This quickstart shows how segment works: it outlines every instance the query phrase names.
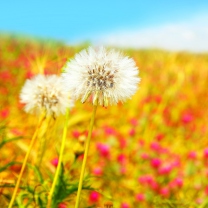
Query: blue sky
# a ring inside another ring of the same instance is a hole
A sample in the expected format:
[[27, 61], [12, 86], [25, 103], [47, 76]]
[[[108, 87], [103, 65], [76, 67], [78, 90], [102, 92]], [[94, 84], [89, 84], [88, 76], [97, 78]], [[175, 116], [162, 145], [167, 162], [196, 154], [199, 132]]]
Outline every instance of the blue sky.
[[[116, 37], [120, 37], [122, 43], [122, 37], [126, 42], [127, 47], [128, 43], [127, 37], [131, 39], [130, 33], [144, 35], [150, 31], [154, 37], [154, 29], [159, 30], [170, 25], [179, 25], [183, 28], [183, 24], [189, 25], [188, 28], [193, 26], [192, 22], [197, 26], [200, 21], [203, 27], [203, 22], [208, 16], [208, 0], [202, 0], [130, 0], [110, 0], [101, 1], [89, 0], [86, 1], [82, 0], [72, 1], [58, 0], [54, 1], [38, 0], [29, 1], [23, 0], [15, 1], [7, 0], [0, 3], [1, 12], [0, 13], [0, 31], [3, 32], [28, 35], [37, 37], [52, 38], [65, 41], [69, 43], [82, 42], [89, 40], [95, 42], [119, 45], [116, 41], [112, 42]], [[126, 37], [124, 33], [128, 34]]]

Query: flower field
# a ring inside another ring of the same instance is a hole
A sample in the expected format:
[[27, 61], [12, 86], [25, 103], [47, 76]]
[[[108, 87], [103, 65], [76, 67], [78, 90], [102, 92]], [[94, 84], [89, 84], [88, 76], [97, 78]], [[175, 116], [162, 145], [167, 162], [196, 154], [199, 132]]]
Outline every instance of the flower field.
[[[153, 207], [164, 208], [172, 207], [203, 208], [208, 207], [208, 54], [194, 54], [183, 52], [170, 52], [159, 50], [132, 50], [121, 50], [124, 54], [134, 59], [139, 69], [140, 82], [138, 91], [131, 99], [124, 103], [106, 107], [98, 106], [92, 135], [81, 197], [80, 208], [111, 208], [111, 204], [116, 208], [149, 208]], [[8, 207], [25, 156], [39, 120], [38, 116], [29, 114], [24, 111], [24, 105], [20, 103], [20, 92], [26, 80], [39, 73], [60, 75], [67, 61], [73, 58], [75, 54], [88, 46], [68, 46], [60, 42], [35, 40], [5, 36], [0, 36], [0, 190], [0, 208]], [[50, 190], [57, 167], [65, 119], [63, 115], [56, 118], [45, 119], [41, 127], [28, 161], [13, 207], [46, 208], [48, 194]], [[83, 158], [84, 146], [87, 135], [93, 107], [91, 103], [76, 101], [69, 114], [67, 138], [60, 175], [54, 194], [54, 206], [59, 208], [74, 207]]]

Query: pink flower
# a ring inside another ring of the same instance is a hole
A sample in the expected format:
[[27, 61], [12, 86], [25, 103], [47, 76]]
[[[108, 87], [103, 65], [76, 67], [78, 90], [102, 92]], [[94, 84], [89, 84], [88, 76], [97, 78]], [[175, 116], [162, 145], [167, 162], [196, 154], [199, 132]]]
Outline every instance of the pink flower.
[[120, 154], [119, 156], [118, 154], [117, 161], [121, 164], [125, 164], [126, 162], [126, 156], [124, 154]]
[[130, 122], [133, 126], [137, 126], [138, 124], [138, 120], [136, 118], [132, 118], [130, 121]]
[[180, 158], [178, 158], [176, 157], [174, 161], [173, 161], [171, 165], [173, 166], [171, 167], [179, 167], [181, 164]]
[[149, 157], [150, 157], [148, 153], [142, 153], [141, 156], [141, 158], [145, 160], [149, 159]]
[[182, 116], [182, 121], [185, 125], [186, 124], [190, 123], [193, 119], [193, 118], [192, 114], [188, 113], [184, 113]]
[[31, 71], [27, 71], [26, 76], [27, 79], [29, 79], [33, 77], [34, 75]]
[[153, 142], [150, 144], [150, 148], [155, 151], [158, 152], [161, 150], [161, 147], [159, 143], [157, 142]]
[[144, 194], [140, 193], [136, 195], [136, 200], [139, 201], [144, 201], [145, 199], [145, 198]]
[[166, 175], [170, 173], [172, 169], [172, 166], [170, 165], [165, 165], [167, 166], [160, 167], [158, 171], [159, 174], [162, 175]]
[[158, 168], [161, 164], [161, 160], [158, 158], [153, 158], [151, 161], [151, 166], [154, 168]]
[[149, 175], [142, 175], [144, 176], [140, 176], [138, 179], [139, 183], [143, 184], [148, 183], [146, 184], [150, 184], [154, 181], [153, 176]]
[[91, 203], [95, 203], [99, 201], [100, 195], [98, 192], [94, 191], [92, 191], [89, 196], [89, 200]]
[[169, 189], [167, 188], [169, 187], [164, 187], [160, 189], [160, 193], [162, 196], [166, 198], [169, 197], [170, 193]]
[[0, 111], [0, 115], [3, 119], [7, 118], [10, 112], [8, 108], [6, 108]]
[[140, 139], [139, 141], [139, 145], [142, 146], [144, 146], [145, 142], [143, 139]]
[[122, 138], [120, 138], [119, 141], [119, 145], [121, 149], [123, 149], [127, 146], [127, 142], [126, 139]]
[[174, 180], [176, 185], [179, 187], [182, 187], [183, 185], [183, 179], [178, 177], [179, 178], [175, 178], [175, 180]]
[[127, 171], [125, 166], [121, 166], [120, 171], [121, 174], [125, 174]]
[[208, 158], [208, 149], [207, 147], [204, 151], [204, 157], [207, 158]]
[[197, 157], [197, 155], [195, 151], [190, 151], [188, 154], [188, 158], [192, 160], [195, 160]]
[[51, 160], [51, 164], [55, 167], [59, 166], [58, 165], [58, 160], [59, 162], [58, 158], [55, 158]]
[[115, 135], [116, 133], [116, 131], [111, 127], [106, 126], [104, 127], [105, 133], [105, 134], [110, 136], [111, 135]]
[[121, 206], [121, 208], [130, 208], [129, 204], [125, 203], [122, 203]]
[[161, 133], [157, 135], [156, 136], [157, 141], [161, 141], [164, 137], [164, 134]]
[[103, 171], [101, 167], [97, 166], [99, 167], [95, 167], [93, 170], [93, 174], [98, 176], [102, 175]]
[[80, 134], [81, 133], [76, 130], [75, 129], [72, 133], [73, 137], [75, 138], [79, 138]]
[[129, 132], [130, 137], [131, 136], [134, 136], [136, 132], [135, 129], [132, 128]]
[[64, 203], [60, 203], [58, 206], [58, 208], [67, 208], [67, 205]]
[[205, 188], [205, 193], [207, 197], [208, 195], [208, 184]]
[[98, 152], [99, 150], [100, 155], [106, 158], [109, 158], [110, 154], [110, 147], [108, 145], [100, 143], [98, 143], [97, 146]]
[[154, 180], [149, 184], [152, 190], [157, 191], [159, 188], [159, 184]]

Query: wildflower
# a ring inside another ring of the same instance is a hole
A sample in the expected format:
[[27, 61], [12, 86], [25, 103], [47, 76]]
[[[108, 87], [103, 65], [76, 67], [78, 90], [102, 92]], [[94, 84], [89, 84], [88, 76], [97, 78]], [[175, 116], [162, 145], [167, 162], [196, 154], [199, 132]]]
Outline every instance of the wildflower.
[[145, 195], [141, 193], [138, 193], [136, 196], [136, 200], [141, 202], [142, 201], [146, 200], [145, 199]]
[[25, 111], [29, 113], [35, 113], [39, 114], [43, 111], [45, 110], [47, 114], [55, 116], [60, 114], [64, 114], [66, 110], [66, 108], [71, 107], [72, 107], [72, 101], [69, 97], [68, 91], [63, 87], [62, 83], [62, 79], [56, 75], [47, 75], [49, 76], [41, 75], [39, 74], [32, 78], [27, 80], [21, 91], [20, 98], [20, 102], [25, 104]]
[[136, 132], [134, 128], [132, 128], [131, 130], [130, 128], [129, 134], [130, 136], [134, 136]]
[[197, 157], [197, 153], [194, 151], [190, 151], [188, 154], [188, 159], [193, 160], [195, 160]]
[[161, 141], [164, 137], [165, 135], [161, 133], [160, 133], [157, 135], [156, 136], [157, 141]]
[[122, 150], [123, 149], [127, 146], [127, 143], [126, 138], [125, 140], [122, 136], [119, 140], [119, 146]]
[[10, 113], [9, 109], [7, 108], [3, 109], [0, 111], [0, 117], [4, 119], [8, 117]]
[[89, 200], [91, 203], [95, 203], [99, 201], [100, 196], [98, 192], [94, 191], [93, 191], [90, 193]]
[[175, 183], [178, 187], [182, 187], [183, 185], [183, 179], [179, 177], [177, 177], [177, 179], [176, 177], [174, 181]]
[[170, 193], [170, 189], [169, 191], [168, 187], [162, 187], [160, 190], [160, 194], [164, 197], [166, 198], [169, 197]]
[[142, 153], [141, 156], [141, 158], [145, 160], [149, 159], [149, 157], [150, 157], [148, 153]]
[[208, 195], [208, 185], [206, 185], [205, 188], [205, 193], [207, 197]]
[[154, 181], [154, 180], [153, 176], [149, 175], [143, 175], [138, 178], [139, 183], [143, 184], [147, 184], [145, 183], [150, 184]]
[[133, 59], [124, 56], [120, 53], [113, 50], [108, 51], [103, 47], [97, 49], [89, 48], [88, 50], [84, 50], [77, 54], [73, 60], [66, 65], [65, 69], [65, 73], [63, 73], [64, 82], [69, 91], [73, 92], [75, 99], [81, 98], [82, 103], [86, 102], [91, 94], [92, 96], [94, 105], [97, 105], [97, 101], [101, 105], [106, 107], [110, 104], [116, 104], [120, 101], [124, 101], [132, 96], [136, 92], [138, 83], [140, 82], [140, 78], [138, 76], [138, 69]]
[[150, 148], [155, 151], [158, 152], [161, 150], [161, 147], [159, 143], [157, 142], [153, 142], [150, 144]]
[[111, 127], [107, 126], [104, 126], [104, 130], [106, 135], [108, 136], [112, 135], [116, 135], [116, 130]]
[[58, 165], [58, 158], [54, 158], [51, 160], [51, 164], [55, 167], [59, 166]]
[[125, 203], [122, 203], [121, 206], [121, 208], [130, 208], [129, 204]]
[[73, 137], [75, 138], [79, 138], [80, 134], [80, 132], [76, 130], [75, 129], [72, 133]]
[[97, 166], [97, 168], [96, 166], [93, 170], [93, 174], [99, 176], [101, 176], [103, 172], [103, 171], [102, 167]]
[[207, 160], [208, 156], [208, 148], [205, 148], [204, 151], [204, 158], [206, 158]]
[[125, 164], [127, 159], [126, 157], [127, 156], [123, 154], [119, 154], [117, 157], [117, 161], [121, 164]]
[[159, 168], [158, 173], [161, 175], [166, 175], [170, 173], [171, 173], [171, 172], [173, 168], [171, 164], [169, 164], [164, 166], [163, 166]]
[[190, 113], [184, 113], [182, 116], [182, 121], [185, 125], [186, 124], [190, 123], [193, 119], [193, 115]]
[[58, 203], [58, 208], [67, 208], [67, 205], [64, 203], [60, 203], [59, 205]]
[[162, 163], [160, 159], [158, 158], [153, 158], [151, 161], [151, 166], [154, 168], [158, 168], [161, 164]]
[[130, 121], [131, 125], [133, 126], [137, 126], [138, 124], [138, 120], [136, 118], [132, 118]]

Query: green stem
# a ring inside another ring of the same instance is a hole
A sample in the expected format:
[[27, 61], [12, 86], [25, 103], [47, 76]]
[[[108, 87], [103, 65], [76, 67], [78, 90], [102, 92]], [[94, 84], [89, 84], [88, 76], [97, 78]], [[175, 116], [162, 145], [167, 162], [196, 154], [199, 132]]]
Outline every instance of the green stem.
[[75, 208], [79, 208], [80, 197], [82, 188], [83, 181], [84, 175], [86, 164], [89, 148], [90, 141], [92, 133], [93, 126], [94, 124], [95, 116], [97, 108], [97, 105], [94, 105], [93, 112], [91, 119], [90, 124], [88, 135], [86, 142], [85, 150], [84, 155], [84, 157], [82, 165], [81, 174], [80, 176], [78, 190], [77, 195]]
[[49, 193], [48, 198], [47, 208], [51, 208], [51, 204], [53, 195], [54, 193], [55, 187], [57, 183], [61, 167], [62, 160], [63, 156], [64, 149], [66, 141], [67, 129], [68, 125], [69, 109], [67, 109], [65, 121], [65, 124], [63, 132], [62, 141], [60, 152], [58, 163], [58, 165], [55, 175], [51, 189]]
[[43, 115], [40, 120], [35, 132], [31, 140], [29, 148], [24, 159], [23, 164], [21, 168], [21, 170], [16, 184], [15, 187], [12, 197], [11, 202], [10, 200], [9, 207], [7, 208], [12, 208], [15, 198], [17, 194], [18, 189], [20, 184], [21, 179], [23, 175], [23, 173], [25, 169], [29, 155], [31, 151], [36, 138], [39, 130], [45, 118], [45, 115]]

